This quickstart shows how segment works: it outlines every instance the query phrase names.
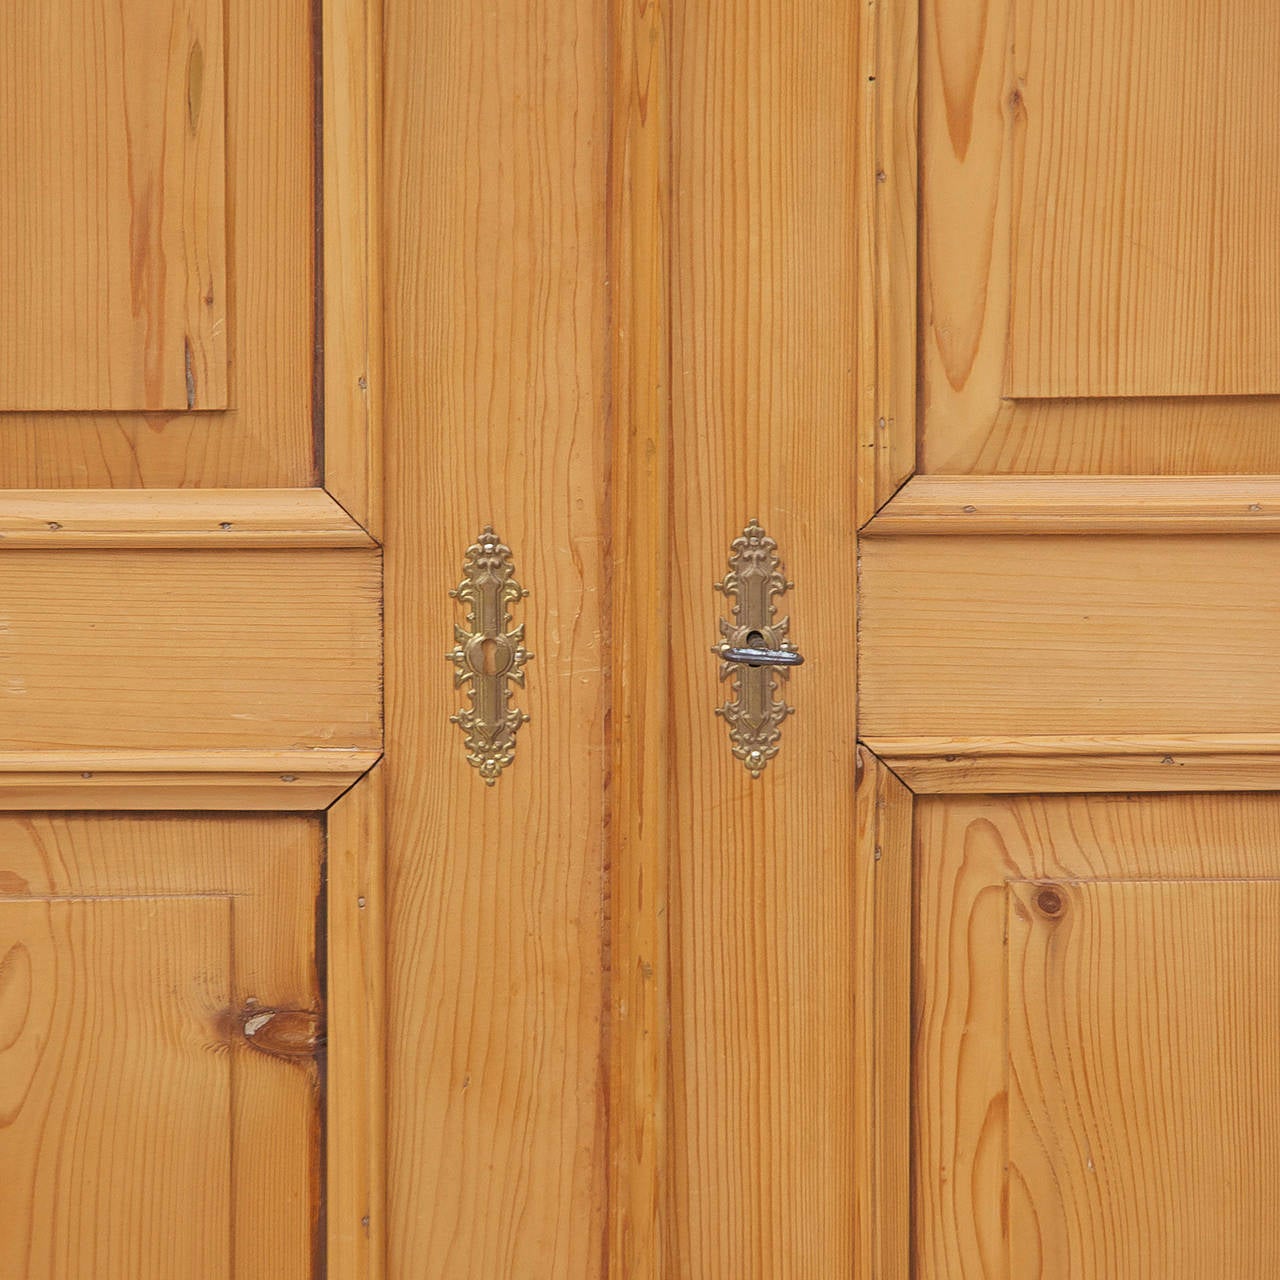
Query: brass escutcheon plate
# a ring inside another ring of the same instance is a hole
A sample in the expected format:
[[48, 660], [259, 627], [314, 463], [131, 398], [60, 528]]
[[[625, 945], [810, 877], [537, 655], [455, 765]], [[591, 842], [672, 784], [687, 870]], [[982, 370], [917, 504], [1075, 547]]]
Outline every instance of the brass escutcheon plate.
[[534, 656], [524, 646], [524, 624], [511, 627], [510, 605], [529, 595], [515, 578], [512, 552], [488, 525], [466, 552], [462, 582], [450, 595], [468, 606], [467, 626], [455, 624], [455, 647], [445, 656], [454, 666], [454, 688], [467, 688], [470, 704], [450, 717], [465, 733], [466, 760], [477, 769], [487, 785], [492, 786], [514, 759], [517, 731], [530, 717], [512, 704], [512, 686], [525, 686], [524, 665]]
[[727, 722], [733, 754], [756, 779], [779, 751], [783, 721], [795, 711], [778, 694], [780, 682], [790, 679], [787, 667], [750, 665], [724, 660], [731, 650], [777, 650], [796, 654], [797, 648], [787, 637], [790, 627], [790, 617], [776, 618], [778, 598], [794, 585], [788, 581], [777, 551], [777, 544], [753, 518], [731, 545], [728, 573], [715, 589], [732, 599], [732, 620], [720, 619], [721, 641], [712, 648], [721, 658], [721, 680], [730, 680], [730, 698], [715, 712]]

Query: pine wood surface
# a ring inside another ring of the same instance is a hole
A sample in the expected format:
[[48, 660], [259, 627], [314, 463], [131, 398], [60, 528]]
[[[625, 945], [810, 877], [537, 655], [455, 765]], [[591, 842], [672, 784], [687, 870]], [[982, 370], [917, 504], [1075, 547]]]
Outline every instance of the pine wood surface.
[[156, 551], [127, 556], [117, 552], [7, 550], [0, 554], [0, 598], [4, 598], [4, 630], [0, 634], [0, 739], [8, 751], [99, 749], [302, 749], [313, 747], [378, 748], [379, 744], [379, 577], [376, 551]]
[[224, 22], [222, 0], [138, 0], [126, 5], [44, 0], [6, 5], [0, 20], [0, 43], [8, 59], [0, 89], [0, 167], [22, 178], [5, 183], [0, 194], [0, 345], [0, 410], [154, 410], [223, 409], [227, 402], [227, 318]]
[[670, 1112], [671, 1063], [670, 880], [672, 805], [671, 617], [672, 613], [671, 496], [672, 441], [670, 308], [671, 164], [670, 11], [667, 0], [617, 0], [612, 9], [610, 248], [611, 316], [609, 603], [610, 698], [608, 807], [609, 923], [608, 1129], [609, 1211], [606, 1272], [656, 1280], [665, 1273], [672, 1244]]
[[911, 983], [912, 961], [910, 928], [913, 887], [913, 796], [887, 765], [863, 748], [859, 748], [856, 769], [856, 876], [854, 945], [856, 972], [853, 1012], [855, 1051], [853, 1136], [856, 1166], [854, 1212], [856, 1250], [852, 1275], [904, 1280], [911, 1275]]
[[918, 475], [911, 478], [862, 530], [863, 538], [896, 534], [1159, 533], [1272, 533], [1280, 531], [1280, 478], [1268, 476], [1159, 477], [1155, 476], [956, 476]]
[[[494, 1276], [596, 1277], [605, 1268], [607, 1108], [602, 1047], [604, 991], [605, 571], [605, 415], [608, 369], [605, 214], [608, 139], [606, 6], [587, 0], [540, 6], [502, 0], [491, 6], [397, 3], [386, 6], [384, 172], [390, 174], [382, 235], [386, 296], [387, 434], [388, 992], [389, 1276], [473, 1280]], [[489, 522], [513, 550], [516, 575], [531, 594], [513, 609], [535, 656], [514, 702], [532, 717], [520, 730], [515, 761], [492, 789], [465, 760], [462, 735], [448, 719], [464, 702], [443, 658], [463, 611], [451, 600], [468, 546]]]
[[[929, 797], [916, 801], [914, 966], [915, 1266], [920, 1277], [1048, 1275], [1202, 1275], [1205, 1257], [1232, 1258], [1231, 1275], [1262, 1277], [1273, 1268], [1271, 1214], [1252, 1196], [1274, 1180], [1274, 1100], [1264, 1051], [1251, 1049], [1274, 1025], [1274, 950], [1268, 939], [1275, 894], [1274, 796], [1111, 795], [1044, 797]], [[1022, 920], [1020, 907], [1047, 887], [1060, 906], [1052, 920]]]
[[[307, 486], [317, 481], [312, 424], [314, 200], [311, 0], [262, 5], [243, 0], [142, 0], [123, 6], [104, 3], [44, 5], [24, 2], [6, 7], [6, 21], [42, 31], [50, 43], [59, 10], [76, 13], [61, 29], [83, 33], [80, 45], [61, 39], [52, 44], [61, 71], [46, 91], [58, 108], [57, 137], [69, 140], [72, 114], [92, 125], [101, 95], [89, 87], [124, 82], [121, 44], [93, 43], [92, 31], [117, 29], [127, 11], [131, 35], [129, 57], [184, 30], [188, 13], [206, 12], [217, 37], [226, 28], [221, 71], [216, 37], [204, 42], [203, 121], [226, 119], [226, 163], [203, 151], [191, 158], [190, 174], [225, 176], [227, 253], [225, 309], [228, 411], [204, 411], [203, 391], [187, 413], [184, 377], [179, 401], [156, 413], [114, 412], [107, 398], [80, 394], [77, 414], [28, 412], [42, 406], [20, 399], [0, 419], [0, 488], [246, 487]], [[90, 161], [86, 134], [80, 164], [49, 164], [49, 182], [10, 183], [8, 201], [36, 199], [38, 191], [65, 203], [50, 229], [76, 217], [89, 261], [127, 272], [122, 287], [50, 319], [84, 328], [80, 346], [45, 344], [43, 364], [66, 385], [76, 368], [90, 368], [86, 352], [107, 347], [131, 368], [146, 344], [123, 340], [134, 324], [109, 324], [112, 315], [131, 316], [129, 220], [120, 241], [99, 242], [93, 195], [115, 170]], [[178, 252], [165, 277], [168, 288], [183, 280], [190, 251], [183, 228], [196, 232], [213, 192], [199, 192], [195, 209], [187, 211], [181, 189], [147, 187], [139, 173], [132, 203], [123, 208], [145, 243], [165, 225], [175, 228]], [[169, 164], [178, 164], [186, 131], [187, 45], [171, 82], [178, 94]], [[21, 73], [3, 78], [18, 93], [45, 58], [15, 40], [4, 42]], [[21, 172], [66, 153], [50, 136], [19, 163]], [[44, 255], [72, 280], [80, 269], [62, 249], [75, 238], [58, 240], [60, 257]], [[27, 104], [3, 112], [9, 130], [28, 128]], [[157, 93], [153, 75], [128, 76], [131, 93]], [[78, 46], [102, 73], [91, 75], [70, 60]], [[5, 272], [0, 299], [13, 298], [13, 273]], [[164, 141], [137, 138], [135, 145], [153, 153]], [[184, 319], [171, 310], [164, 315], [164, 332]], [[81, 181], [84, 197], [77, 205], [67, 183]], [[137, 286], [158, 285], [157, 275], [142, 273]], [[23, 329], [9, 322], [1, 347]], [[166, 372], [184, 374], [180, 345], [176, 372], [167, 356]], [[5, 374], [5, 390], [22, 384]], [[38, 279], [43, 290], [50, 282], [47, 269]]]
[[[665, 1274], [736, 1279], [850, 1275], [854, 1258], [853, 958], [854, 880], [852, 593], [836, 585], [853, 555], [855, 424], [860, 406], [855, 285], [858, 199], [859, 7], [827, 0], [798, 9], [779, 0], [715, 0], [672, 7], [672, 17], [672, 628], [672, 1048], [671, 1215], [674, 1247]], [[797, 713], [783, 725], [780, 753], [755, 782], [732, 754], [725, 725], [713, 712], [728, 696], [711, 648], [728, 604], [713, 588], [726, 572], [730, 544], [754, 516], [776, 540], [794, 588], [780, 603], [807, 662], [784, 687]]]
[[1115, 1276], [1187, 1278], [1218, 1272], [1245, 1280], [1273, 1275], [1280, 1262], [1273, 1207], [1280, 1184], [1280, 1101], [1270, 1072], [1280, 974], [1275, 925], [1280, 902], [1280, 880], [1227, 883], [1186, 881], [1082, 883], [1054, 888], [1056, 909], [1046, 915], [1041, 885], [1010, 884], [1007, 897], [1009, 1062], [1010, 1272], [1048, 1277]]
[[176, 1276], [310, 1277], [318, 1186], [317, 1074], [312, 1056], [263, 1053], [246, 1037], [244, 1017], [268, 1011], [318, 1008], [314, 926], [320, 867], [320, 832], [315, 818], [0, 815], [0, 1163], [0, 1226], [7, 1271], [26, 1280], [66, 1280], [101, 1276], [121, 1280], [170, 1280]]
[[375, 544], [369, 534], [322, 488], [295, 489], [191, 490], [0, 490], [0, 547], [121, 548], [369, 547]]
[[382, 1280], [386, 1273], [386, 999], [385, 792], [382, 767], [375, 767], [331, 806], [325, 816], [327, 1024], [325, 1219], [328, 1272], [349, 1280]]
[[1280, 638], [1273, 537], [1244, 534], [1230, 538], [1171, 535], [1156, 537], [939, 537], [865, 539], [861, 551], [861, 731], [868, 738], [1124, 734], [1269, 734], [1280, 716], [1280, 685], [1274, 655]]

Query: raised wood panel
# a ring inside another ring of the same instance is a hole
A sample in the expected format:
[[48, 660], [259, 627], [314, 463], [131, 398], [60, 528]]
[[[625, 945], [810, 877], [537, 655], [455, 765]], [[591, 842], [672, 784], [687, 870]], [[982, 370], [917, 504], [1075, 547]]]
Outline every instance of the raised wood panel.
[[[832, 586], [836, 566], [853, 563], [855, 420], [865, 408], [853, 364], [859, 325], [854, 287], [859, 201], [860, 6], [830, 0], [798, 7], [783, 0], [714, 0], [671, 6], [672, 316], [671, 635], [653, 638], [671, 653], [671, 1020], [670, 1241], [663, 1274], [739, 1280], [851, 1275], [854, 1264], [854, 776], [851, 598]], [[807, 661], [784, 689], [796, 712], [783, 726], [780, 752], [756, 781], [734, 757], [725, 724], [713, 711], [728, 695], [711, 647], [727, 603], [713, 588], [726, 572], [731, 541], [753, 517], [776, 539], [794, 589], [782, 602]]]
[[[606, 505], [608, 334], [605, 216], [608, 139], [608, 7], [594, 0], [453, 5], [400, 0], [386, 6], [384, 168], [395, 180], [387, 185], [383, 233], [387, 363], [387, 493], [388, 1135], [390, 1277], [479, 1280], [505, 1276], [596, 1278], [606, 1267], [605, 919]], [[462, 735], [449, 718], [465, 701], [442, 657], [463, 611], [451, 600], [468, 546], [489, 522], [509, 545], [528, 598], [514, 607], [534, 656], [515, 702], [532, 717], [521, 729], [514, 762], [492, 788], [466, 761]]]
[[[1260, 1277], [1274, 1271], [1272, 1213], [1249, 1185], [1273, 1183], [1276, 1117], [1266, 1045], [1274, 1034], [1277, 955], [1269, 937], [1277, 907], [1276, 798], [1270, 795], [1107, 795], [1038, 797], [930, 797], [916, 800], [914, 965], [914, 1273], [926, 1280], [997, 1275], [1195, 1276], [1231, 1257], [1227, 1274]], [[1106, 1206], [1111, 1213], [1083, 1251], [1064, 1253], [1060, 1234], [1038, 1253], [1031, 1240], [1028, 1178], [1045, 1212], [1045, 1228], [1078, 1233]], [[1053, 926], [1011, 919], [1006, 886], [1025, 896], [1049, 887], [1063, 905]], [[1007, 1177], [1006, 1145], [1028, 1162], [1028, 1175]], [[1010, 1046], [1028, 1096], [1011, 1089]], [[1012, 1230], [1025, 1249], [1005, 1271]], [[1006, 958], [1006, 927], [1011, 930], [1009, 955], [1026, 961], [1019, 976]], [[1077, 1223], [1053, 1216], [1072, 1196]], [[1056, 933], [1038, 941], [1018, 936], [1017, 929]], [[1188, 1220], [1169, 1227], [1181, 1199]], [[1220, 1210], [1236, 1239], [1225, 1240]], [[1116, 882], [1143, 882], [1122, 892]]]
[[[318, 478], [313, 434], [315, 197], [312, 0], [261, 4], [248, 0], [144, 0], [121, 5], [60, 0], [53, 7], [26, 0], [5, 7], [4, 23], [21, 26], [32, 38], [0, 42], [0, 93], [17, 93], [53, 57], [63, 71], [42, 93], [50, 100], [49, 136], [27, 156], [17, 152], [0, 206], [68, 195], [71, 181], [83, 184], [82, 208], [69, 201], [51, 222], [68, 281], [82, 269], [65, 250], [73, 231], [93, 261], [124, 273], [124, 287], [73, 305], [60, 296], [49, 323], [98, 326], [105, 307], [121, 312], [115, 334], [134, 331], [128, 280], [131, 261], [127, 222], [123, 243], [101, 241], [98, 190], [127, 188], [127, 167], [105, 167], [105, 157], [64, 169], [66, 139], [73, 139], [72, 119], [106, 131], [105, 105], [102, 84], [83, 67], [101, 64], [144, 100], [161, 91], [149, 69], [123, 77], [123, 54], [105, 37], [123, 21], [143, 50], [182, 34], [173, 17], [204, 12], [214, 31], [204, 46], [202, 121], [225, 120], [226, 159], [217, 165], [204, 152], [189, 156], [182, 182], [225, 176], [226, 288], [214, 294], [226, 347], [225, 399], [205, 401], [199, 375], [195, 410], [188, 413], [182, 345], [164, 367], [182, 381], [178, 400], [144, 416], [90, 397], [75, 414], [16, 412], [0, 416], [0, 488], [245, 487], [311, 485]], [[178, 164], [186, 131], [187, 44], [166, 85], [182, 92], [167, 164]], [[166, 278], [169, 289], [185, 277], [200, 223], [179, 208], [178, 250]], [[54, 350], [48, 377], [70, 387], [78, 369], [91, 367], [83, 342]], [[26, 102], [16, 101], [2, 112], [1, 139], [25, 128]], [[9, 316], [0, 335], [0, 351], [20, 338], [21, 322]], [[5, 405], [16, 410], [34, 407], [8, 397], [9, 388], [23, 383], [3, 374]], [[69, 59], [77, 38], [88, 60], [78, 73]], [[186, 319], [170, 308], [165, 327]], [[134, 369], [135, 343], [122, 348]], [[154, 141], [139, 138], [134, 145], [154, 151]], [[224, 403], [227, 411], [205, 411], [204, 406]]]
[[1009, 1274], [1053, 1278], [1152, 1277], [1187, 1280], [1213, 1273], [1249, 1280], [1273, 1276], [1280, 1265], [1280, 1238], [1274, 1229], [1274, 1204], [1280, 1188], [1280, 1095], [1275, 1086], [1273, 1053], [1280, 986], [1280, 881], [1015, 883], [1008, 888]]
[[206, 1280], [232, 1276], [231, 1058], [219, 1049], [219, 1020], [232, 1001], [231, 900], [225, 897], [0, 902], [0, 1160], [6, 1173], [0, 1188], [0, 1246], [11, 1274], [43, 1280], [93, 1276], [114, 1280], [160, 1280], [178, 1275]]
[[142, 0], [120, 5], [102, 0], [18, 0], [0, 13], [0, 45], [6, 52], [0, 83], [0, 166], [8, 174], [0, 198], [0, 410], [180, 410], [224, 408], [227, 395], [227, 319], [224, 17], [221, 0]]
[[1275, 12], [1270, 0], [1133, 0], [1119, 9], [1107, 0], [1015, 0], [1015, 190], [1010, 358], [1006, 392], [1013, 397], [1057, 397], [1275, 394], [1280, 388], [1280, 249], [1271, 231], [1280, 215], [1280, 137], [1266, 122], [1280, 100], [1275, 74]]
[[863, 540], [861, 556], [861, 731], [867, 738], [1127, 734], [1269, 733], [1280, 720], [1280, 669], [1273, 658], [1280, 643], [1280, 591], [1274, 571], [1275, 542], [1265, 534], [1207, 538], [1194, 536], [890, 537]]
[[[0, 1233], [9, 1242], [40, 1240], [55, 1261], [17, 1274], [37, 1280], [105, 1275], [127, 1280], [213, 1275], [280, 1280], [311, 1280], [319, 1190], [318, 1073], [311, 1051], [261, 1052], [244, 1033], [248, 1016], [278, 1010], [317, 1010], [316, 914], [322, 856], [320, 821], [296, 816], [234, 817], [5, 814], [0, 817], [0, 931], [15, 912], [65, 911], [66, 923], [44, 954], [56, 970], [32, 991], [61, 1010], [60, 1037], [41, 1050], [42, 1080], [84, 1100], [79, 1131], [46, 1122], [38, 1183], [10, 1179], [9, 1129], [0, 1127], [6, 1177], [0, 1183]], [[61, 1149], [89, 1186], [154, 1190], [160, 1214], [171, 1212], [208, 1252], [161, 1265], [112, 1250], [174, 1248], [137, 1213], [113, 1215], [74, 1184], [61, 1184], [47, 1156]], [[134, 1062], [150, 1063], [171, 1104], [158, 1111], [151, 1097], [124, 1096], [110, 1084]], [[166, 1111], [205, 1128], [164, 1150]], [[10, 1026], [16, 1002], [10, 978], [0, 971], [0, 1029]], [[177, 1020], [173, 992], [199, 990], [205, 980], [207, 1000]], [[13, 1097], [12, 1053], [0, 1050], [0, 1096]], [[32, 1125], [29, 1099], [25, 1110], [0, 1109]], [[151, 1136], [152, 1146], [127, 1138], [132, 1129]], [[220, 1234], [209, 1220], [214, 1206], [222, 1213]], [[55, 977], [67, 994], [51, 997]], [[217, 911], [216, 931], [203, 908]]]
[[[876, 97], [910, 119], [918, 78], [920, 139], [905, 131], [883, 144], [877, 169], [886, 198], [901, 208], [914, 192], [894, 194], [906, 171], [918, 186], [920, 291], [911, 290], [902, 232], [891, 222], [877, 232], [877, 253], [898, 267], [866, 279], [897, 350], [919, 352], [919, 469], [928, 473], [1201, 474], [1280, 472], [1280, 408], [1274, 394], [1267, 353], [1275, 323], [1270, 250], [1256, 250], [1270, 217], [1266, 174], [1277, 165], [1276, 145], [1255, 109], [1269, 91], [1268, 7], [1146, 2], [1115, 14], [1100, 0], [1057, 6], [1038, 0], [921, 0], [918, 60], [884, 55], [877, 68]], [[917, 5], [875, 6], [889, 49], [911, 49], [916, 29]], [[1020, 393], [1073, 399], [1006, 399]]]
[[0, 739], [8, 751], [40, 752], [84, 748], [148, 749], [373, 748], [380, 746], [379, 631], [379, 569], [376, 551], [164, 551], [144, 552], [12, 550], [0, 555]]

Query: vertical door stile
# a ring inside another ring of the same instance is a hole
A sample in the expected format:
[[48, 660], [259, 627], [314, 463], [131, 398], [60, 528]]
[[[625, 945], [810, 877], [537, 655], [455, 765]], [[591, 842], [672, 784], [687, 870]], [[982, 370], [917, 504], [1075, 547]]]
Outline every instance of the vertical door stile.
[[612, 12], [612, 123], [609, 201], [612, 359], [609, 592], [611, 707], [609, 717], [610, 945], [609, 972], [609, 1275], [634, 1280], [654, 1280], [667, 1273], [667, 1179], [670, 1013], [669, 945], [671, 782], [670, 693], [671, 632], [669, 252], [670, 162], [667, 0], [614, 0]]

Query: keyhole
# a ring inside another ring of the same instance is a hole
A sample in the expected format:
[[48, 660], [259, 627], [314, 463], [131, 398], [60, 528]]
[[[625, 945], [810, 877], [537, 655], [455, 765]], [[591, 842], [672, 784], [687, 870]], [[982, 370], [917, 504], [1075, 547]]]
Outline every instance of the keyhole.
[[482, 671], [485, 676], [496, 676], [499, 670], [498, 651], [498, 643], [496, 639], [487, 636], [481, 643], [481, 663]]

